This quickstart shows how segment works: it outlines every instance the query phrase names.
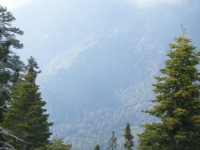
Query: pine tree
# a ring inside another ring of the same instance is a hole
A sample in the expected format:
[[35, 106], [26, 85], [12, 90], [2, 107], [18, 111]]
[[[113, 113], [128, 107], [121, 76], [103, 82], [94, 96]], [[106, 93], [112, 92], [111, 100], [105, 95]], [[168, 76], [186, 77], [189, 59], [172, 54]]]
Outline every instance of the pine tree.
[[131, 133], [131, 131], [129, 123], [127, 123], [127, 124], [124, 130], [123, 129], [124, 133], [123, 135], [125, 139], [125, 141], [124, 146], [125, 150], [133, 150], [133, 148], [132, 148], [134, 145], [133, 139], [134, 137]]
[[97, 144], [94, 149], [95, 150], [100, 150], [100, 146]]
[[155, 104], [152, 109], [144, 111], [144, 112], [159, 118], [161, 122], [155, 123], [144, 124], [143, 127], [145, 128], [144, 133], [138, 134], [140, 143], [137, 149], [144, 150], [148, 149], [151, 150], [156, 150], [160, 149], [171, 150], [194, 150], [199, 149], [200, 145], [200, 88], [199, 84], [200, 78], [200, 73], [197, 68], [199, 64], [200, 60], [200, 52], [196, 51], [196, 47], [191, 44], [191, 39], [186, 38], [184, 37], [185, 29], [182, 36], [175, 38], [175, 43], [169, 45], [170, 49], [167, 55], [170, 59], [165, 62], [165, 68], [159, 70], [164, 75], [160, 76], [156, 76], [157, 83], [152, 85], [155, 87], [154, 92], [156, 95], [156, 99], [151, 101]]
[[15, 53], [10, 50], [10, 46], [12, 46], [15, 48], [19, 49], [23, 47], [23, 43], [22, 45], [19, 40], [16, 39], [16, 34], [19, 35], [23, 35], [23, 31], [15, 27], [13, 27], [11, 23], [14, 21], [15, 21], [15, 19], [11, 13], [6, 11], [8, 10], [4, 7], [0, 5], [0, 83], [4, 83], [17, 81], [16, 80], [16, 73], [17, 75], [19, 71], [22, 70], [23, 63], [19, 60], [19, 57], [15, 55]]
[[6, 8], [0, 5], [0, 38], [1, 44], [8, 41], [8, 40], [10, 41], [10, 45], [14, 47], [15, 48], [19, 49], [23, 47], [23, 44], [18, 40], [16, 38], [15, 34], [22, 35], [23, 35], [23, 30], [22, 32], [19, 28], [13, 27], [11, 23], [16, 20], [12, 14], [13, 13], [8, 12]]
[[34, 70], [39, 68], [37, 63], [35, 59], [31, 56], [28, 60], [28, 64], [25, 68], [25, 69], [29, 75], [33, 76], [32, 77], [30, 82], [35, 82], [35, 80], [37, 76], [37, 74], [41, 73], [40, 69], [39, 71]]
[[112, 136], [109, 140], [107, 149], [110, 150], [114, 150], [117, 146], [117, 138], [115, 137], [114, 130], [112, 133]]
[[[9, 11], [8, 13], [5, 7], [4, 9], [1, 5], [0, 8], [0, 123], [2, 123], [4, 119], [3, 116], [3, 112], [5, 111], [6, 107], [10, 101], [10, 87], [15, 83], [20, 81], [20, 72], [23, 71], [23, 66], [24, 66], [23, 62], [21, 62], [19, 58], [15, 53], [10, 50], [10, 46], [12, 46], [15, 48], [21, 48], [24, 46], [15, 38], [15, 34], [23, 35], [22, 34], [24, 33], [18, 29], [11, 26], [11, 22], [15, 20], [15, 19]], [[0, 142], [1, 140], [0, 146], [2, 146], [2, 142], [4, 141], [1, 134], [0, 135]], [[1, 133], [3, 132], [2, 130]]]
[[[36, 66], [31, 69], [34, 71], [32, 72], [29, 71], [30, 67], [27, 67], [27, 73], [24, 77], [24, 81], [17, 84], [11, 89], [11, 96], [12, 100], [7, 110], [4, 114], [5, 120], [4, 118], [4, 123], [1, 124], [4, 128], [8, 130], [10, 134], [14, 135], [23, 140], [26, 142], [26, 146], [21, 143], [13, 139], [12, 137], [4, 136], [6, 141], [12, 145], [17, 149], [23, 149], [29, 150], [44, 146], [48, 144], [48, 138], [49, 138], [51, 134], [49, 131], [49, 127], [54, 123], [49, 123], [48, 120], [48, 114], [45, 114], [46, 110], [42, 107], [46, 104], [41, 98], [41, 93], [37, 91], [39, 90], [38, 86], [35, 83], [35, 75], [36, 74], [32, 75], [33, 72], [36, 73], [37, 74], [35, 69], [37, 65], [37, 64], [35, 60], [32, 56], [29, 60], [34, 60], [29, 62], [28, 66], [33, 66], [34, 63]], [[33, 63], [33, 64], [30, 64], [30, 62]]]
[[6, 12], [8, 10], [0, 5], [0, 107], [4, 107], [2, 108], [4, 109], [0, 109], [0, 123], [3, 122], [3, 117], [2, 113], [5, 108], [5, 104], [9, 102], [10, 100], [10, 88], [13, 84], [14, 83], [18, 82], [20, 78], [20, 72], [24, 70], [23, 69], [24, 64], [20, 61], [19, 57], [13, 52], [10, 49], [11, 46], [18, 49], [23, 47], [23, 44], [22, 44], [17, 40], [15, 36], [16, 34], [21, 35], [24, 33], [19, 29], [15, 27], [12, 27], [11, 23], [15, 20], [15, 19], [10, 12]]
[[[10, 88], [13, 84], [18, 82], [21, 81], [20, 78], [21, 77], [20, 72], [22, 72], [24, 67], [24, 66], [23, 62], [20, 61], [18, 56], [14, 55], [14, 53], [10, 51], [10, 46], [11, 42], [8, 40], [7, 42], [3, 43], [0, 44], [0, 106], [2, 106], [6, 103], [10, 101], [10, 95], [9, 90]], [[0, 122], [4, 121], [3, 120], [2, 116], [1, 118], [0, 116]], [[1, 112], [0, 115], [2, 114]]]
[[[63, 143], [63, 139], [61, 138], [56, 139], [58, 138], [54, 139], [53, 139], [50, 145], [46, 145], [45, 149], [48, 150], [70, 150], [72, 148], [72, 144], [65, 144]], [[44, 150], [44, 148], [36, 148], [38, 149], [34, 149], [37, 150]]]
[[5, 106], [6, 100], [8, 100], [9, 99], [8, 94], [8, 90], [5, 88], [8, 86], [6, 86], [10, 78], [10, 74], [7, 70], [6, 72], [5, 69], [2, 64], [7, 61], [7, 57], [9, 53], [9, 49], [10, 43], [8, 42], [5, 43], [0, 45], [1, 46], [0, 49], [0, 108], [1, 106], [0, 113], [0, 122], [3, 122], [3, 112], [5, 108], [6, 104]]

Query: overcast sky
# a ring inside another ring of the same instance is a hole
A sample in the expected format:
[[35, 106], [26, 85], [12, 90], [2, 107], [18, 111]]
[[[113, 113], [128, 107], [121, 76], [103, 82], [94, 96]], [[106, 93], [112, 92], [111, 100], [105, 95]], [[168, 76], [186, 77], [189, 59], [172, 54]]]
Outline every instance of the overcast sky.
[[[124, 0], [127, 2], [131, 4], [135, 5], [135, 4], [141, 7], [149, 7], [160, 4], [167, 4], [180, 5], [180, 4], [185, 2], [188, 0]], [[21, 5], [23, 5], [31, 1], [34, 1], [32, 0], [0, 0], [0, 4], [4, 6], [7, 6], [7, 8], [11, 9], [15, 7], [17, 7]]]
[[32, 0], [0, 0], [0, 4], [7, 7], [9, 9], [13, 9], [11, 8], [17, 7], [26, 3], [30, 2]]
[[[69, 49], [79, 42], [95, 30], [105, 27], [110, 26], [115, 26], [112, 28], [116, 28], [120, 27], [120, 20], [129, 23], [128, 16], [136, 17], [140, 15], [140, 19], [143, 18], [141, 14], [148, 15], [148, 12], [142, 10], [150, 9], [149, 13], [151, 13], [161, 19], [164, 14], [165, 14], [165, 10], [158, 10], [160, 13], [156, 14], [156, 9], [162, 9], [157, 6], [162, 6], [166, 5], [166, 11], [168, 11], [166, 17], [171, 18], [174, 14], [169, 11], [176, 10], [177, 7], [187, 6], [188, 0], [0, 0], [0, 4], [8, 8], [9, 10], [17, 20], [12, 24], [24, 31], [24, 36], [18, 37], [24, 45], [24, 49], [19, 51], [20, 57], [25, 61], [31, 54], [38, 60], [42, 67], [59, 52]], [[177, 24], [178, 29], [182, 21], [180, 19]], [[188, 12], [196, 10], [192, 7], [190, 11], [188, 7]], [[187, 22], [191, 24], [193, 22]], [[111, 18], [113, 19], [111, 22]], [[183, 25], [187, 25], [186, 23]], [[149, 18], [152, 21], [149, 24], [153, 21]]]

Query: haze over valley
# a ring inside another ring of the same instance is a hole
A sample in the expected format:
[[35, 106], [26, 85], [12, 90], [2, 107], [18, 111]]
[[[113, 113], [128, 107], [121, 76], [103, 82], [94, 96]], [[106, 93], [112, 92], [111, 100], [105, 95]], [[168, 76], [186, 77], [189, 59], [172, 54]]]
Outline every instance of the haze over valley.
[[122, 132], [127, 122], [129, 122], [133, 133], [135, 137], [134, 142], [137, 147], [137, 142], [136, 133], [143, 131], [140, 124], [160, 121], [140, 111], [153, 107], [151, 101], [155, 97], [152, 85], [155, 81], [153, 77], [160, 74], [159, 69], [163, 67], [169, 47], [169, 43], [173, 43], [174, 37], [182, 35], [181, 23], [186, 29], [188, 34], [186, 36], [192, 39], [192, 44], [199, 49], [200, 45], [199, 41], [200, 37], [200, 2], [197, 0], [190, 1], [186, 0], [100, 0], [66, 0], [11, 0], [5, 3], [17, 20], [12, 24], [24, 31], [24, 35], [17, 37], [24, 45], [23, 49], [15, 51], [25, 63], [30, 56], [34, 56], [42, 72], [38, 77], [37, 82], [41, 91], [43, 100], [47, 101], [46, 110], [50, 115], [49, 120], [55, 122], [51, 129], [53, 133], [52, 138], [59, 137], [63, 138], [65, 142], [72, 143], [72, 150], [93, 149], [98, 142], [102, 149], [106, 149], [108, 139], [114, 130], [118, 139], [119, 149], [123, 146], [123, 141]]

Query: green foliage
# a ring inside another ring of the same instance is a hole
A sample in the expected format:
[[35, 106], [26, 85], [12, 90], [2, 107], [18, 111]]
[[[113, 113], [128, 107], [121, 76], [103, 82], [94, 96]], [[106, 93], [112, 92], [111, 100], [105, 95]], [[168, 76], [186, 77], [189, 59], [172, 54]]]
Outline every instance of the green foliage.
[[14, 54], [9, 48], [12, 46], [15, 48], [21, 48], [23, 47], [23, 43], [22, 45], [19, 40], [17, 40], [15, 36], [16, 34], [21, 35], [24, 33], [19, 29], [15, 27], [12, 27], [11, 22], [13, 22], [15, 19], [10, 12], [7, 12], [7, 9], [3, 7], [0, 4], [0, 84], [1, 82], [0, 88], [2, 88], [6, 86], [1, 84], [5, 84], [9, 82], [16, 82], [16, 81], [19, 76], [19, 71], [21, 71], [23, 66], [23, 64], [19, 59], [19, 57]]
[[[23, 67], [23, 63], [19, 60], [19, 57], [14, 54], [9, 48], [12, 46], [16, 48], [21, 48], [24, 46], [15, 38], [15, 34], [19, 34], [21, 35], [24, 33], [23, 32], [16, 28], [11, 26], [11, 22], [15, 20], [15, 19], [10, 12], [7, 12], [7, 9], [1, 6], [0, 7], [0, 105], [3, 106], [6, 102], [10, 100], [9, 93], [9, 89], [11, 85], [19, 80], [19, 76], [20, 76], [19, 72], [22, 71]], [[3, 120], [2, 116], [0, 119], [0, 122], [4, 121]], [[2, 113], [1, 111], [1, 113], [0, 116]]]
[[132, 148], [134, 145], [133, 139], [134, 137], [131, 133], [131, 131], [129, 123], [127, 123], [127, 124], [124, 130], [123, 129], [124, 133], [123, 135], [125, 139], [125, 141], [124, 146], [125, 150], [134, 150]]
[[13, 27], [11, 23], [15, 20], [15, 19], [12, 14], [12, 13], [9, 12], [8, 13], [6, 8], [0, 5], [0, 39], [1, 43], [3, 43], [7, 41], [8, 40], [10, 41], [10, 45], [14, 47], [15, 48], [21, 48], [23, 47], [23, 43], [22, 45], [19, 40], [16, 39], [15, 34], [22, 35], [23, 35], [23, 30], [22, 32], [19, 28]]
[[20, 41], [16, 39], [15, 34], [22, 35], [23, 33], [21, 30], [15, 27], [12, 27], [11, 22], [15, 20], [15, 19], [10, 12], [7, 12], [7, 9], [3, 7], [0, 4], [0, 83], [7, 83], [10, 79], [10, 83], [11, 82], [15, 81], [14, 76], [12, 79], [12, 75], [16, 75], [22, 68], [23, 63], [19, 60], [19, 57], [15, 55], [12, 51], [10, 51], [9, 47], [12, 46], [15, 48], [21, 48], [24, 46], [19, 42]]
[[61, 138], [59, 139], [53, 139], [52, 143], [53, 141], [53, 144], [51, 145], [46, 146], [47, 148], [47, 150], [70, 150], [72, 146], [72, 144], [64, 144], [62, 139]]
[[16, 77], [17, 77], [19, 71], [22, 70], [22, 66], [23, 64], [19, 59], [19, 57], [15, 55], [12, 51], [10, 51], [9, 47], [12, 46], [15, 48], [21, 48], [24, 46], [15, 38], [15, 34], [22, 35], [23, 33], [20, 29], [13, 27], [12, 28], [11, 22], [15, 20], [15, 19], [10, 12], [7, 12], [7, 9], [3, 7], [0, 4], [0, 81], [1, 85], [3, 83], [12, 82], [16, 81]]
[[[59, 139], [53, 139], [50, 145], [46, 145], [45, 148], [47, 150], [70, 150], [72, 148], [72, 144], [65, 144], [63, 143], [63, 139], [61, 138], [57, 138]], [[44, 150], [44, 148], [42, 147], [40, 148], [34, 149], [37, 150]]]
[[143, 127], [145, 128], [144, 133], [138, 134], [140, 143], [137, 149], [144, 150], [148, 149], [151, 150], [156, 150], [160, 149], [171, 150], [199, 149], [200, 145], [200, 88], [199, 84], [200, 78], [200, 73], [197, 69], [197, 65], [199, 65], [200, 57], [200, 52], [195, 50], [197, 49], [194, 46], [190, 44], [191, 40], [182, 36], [175, 38], [175, 44], [170, 44], [170, 49], [167, 55], [170, 59], [165, 62], [165, 68], [159, 70], [164, 75], [155, 77], [157, 83], [152, 85], [155, 87], [154, 92], [156, 95], [156, 99], [151, 101], [155, 104], [152, 109], [144, 111], [144, 112], [156, 117], [160, 119], [160, 123], [152, 123], [144, 124]]
[[114, 130], [112, 133], [112, 136], [109, 140], [107, 149], [110, 150], [114, 150], [117, 146], [117, 138], [115, 137]]
[[34, 70], [39, 68], [35, 59], [31, 56], [28, 60], [28, 64], [25, 68], [25, 69], [30, 76], [31, 74], [31, 78], [27, 79], [28, 80], [31, 82], [35, 82], [35, 80], [37, 76], [37, 73], [38, 75], [41, 71], [40, 70], [38, 71]]
[[97, 144], [94, 149], [95, 150], [100, 150], [100, 146]]
[[25, 141], [26, 145], [15, 140], [13, 140], [13, 138], [8, 136], [4, 136], [6, 141], [18, 149], [23, 149], [24, 146], [25, 148], [26, 149], [33, 149], [41, 146], [45, 146], [48, 142], [47, 138], [49, 138], [51, 134], [49, 131], [49, 127], [54, 123], [49, 123], [48, 120], [47, 122], [49, 114], [45, 114], [46, 110], [47, 109], [43, 109], [43, 107], [46, 103], [42, 101], [40, 92], [38, 92], [39, 89], [35, 82], [30, 82], [30, 79], [34, 79], [32, 75], [28, 73], [28, 74], [24, 75], [24, 81], [17, 84], [11, 89], [11, 96], [12, 100], [7, 110], [4, 114], [5, 120], [4, 118], [4, 123], [1, 124], [2, 126], [3, 127], [9, 131], [9, 133]]
[[[15, 34], [21, 35], [24, 33], [18, 29], [14, 27], [12, 27], [11, 22], [15, 20], [15, 19], [10, 12], [6, 12], [8, 10], [0, 5], [0, 108], [1, 106], [0, 113], [0, 122], [1, 124], [4, 120], [3, 113], [6, 108], [7, 105], [10, 101], [10, 87], [15, 83], [19, 82], [20, 80], [20, 73], [23, 69], [24, 64], [20, 61], [18, 56], [14, 54], [15, 53], [10, 50], [10, 46], [12, 46], [15, 48], [21, 48], [24, 46], [15, 38]], [[3, 141], [1, 134], [0, 136], [0, 141]], [[3, 143], [0, 143], [1, 147]]]

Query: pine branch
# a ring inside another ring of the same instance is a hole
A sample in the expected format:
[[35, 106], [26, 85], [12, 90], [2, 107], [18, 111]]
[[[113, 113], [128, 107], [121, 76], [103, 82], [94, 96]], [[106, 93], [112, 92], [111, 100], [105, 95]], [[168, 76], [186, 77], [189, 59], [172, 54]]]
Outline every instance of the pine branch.
[[[9, 146], [10, 147], [14, 150], [15, 150], [13, 146], [10, 144], [6, 142], [0, 141], [0, 143], [4, 144], [5, 146]], [[0, 148], [1, 148], [1, 147], [0, 146]]]
[[0, 126], [0, 133], [4, 134], [8, 136], [12, 137], [18, 141], [22, 142], [22, 143], [26, 144], [26, 142], [19, 138], [11, 134], [10, 134], [4, 129]]

